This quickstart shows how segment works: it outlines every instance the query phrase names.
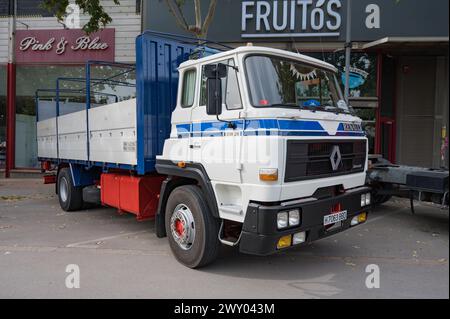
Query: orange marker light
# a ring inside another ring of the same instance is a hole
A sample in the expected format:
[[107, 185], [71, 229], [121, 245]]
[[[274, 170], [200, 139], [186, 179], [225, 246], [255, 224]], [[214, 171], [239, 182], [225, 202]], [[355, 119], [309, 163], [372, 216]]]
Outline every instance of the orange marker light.
[[261, 181], [278, 181], [278, 169], [260, 169], [259, 173], [259, 177]]

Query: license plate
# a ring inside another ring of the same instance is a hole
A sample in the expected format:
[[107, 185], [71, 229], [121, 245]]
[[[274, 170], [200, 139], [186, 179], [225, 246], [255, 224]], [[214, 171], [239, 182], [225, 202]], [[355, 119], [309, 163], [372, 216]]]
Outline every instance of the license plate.
[[342, 211], [340, 212], [339, 212], [324, 216], [324, 226], [326, 226], [332, 224], [338, 223], [347, 219], [347, 211]]

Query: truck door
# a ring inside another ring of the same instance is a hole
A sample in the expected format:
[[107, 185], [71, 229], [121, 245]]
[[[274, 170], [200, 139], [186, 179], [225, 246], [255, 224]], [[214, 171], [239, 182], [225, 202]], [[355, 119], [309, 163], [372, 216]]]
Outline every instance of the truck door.
[[191, 133], [192, 125], [192, 111], [195, 107], [197, 102], [196, 93], [198, 91], [197, 84], [198, 74], [197, 67], [180, 70], [180, 81], [179, 85], [177, 106], [172, 115], [172, 131], [174, 135], [174, 138], [170, 148], [171, 152], [170, 156], [173, 160], [188, 161], [198, 162], [197, 158], [193, 156], [193, 150], [191, 146], [193, 142]]
[[[222, 79], [222, 86], [223, 100], [222, 113], [218, 120], [216, 116], [210, 116], [206, 114], [206, 77], [204, 76], [203, 67], [201, 69], [199, 100], [198, 107], [192, 109], [193, 135], [194, 137], [192, 146], [193, 150], [194, 158], [200, 160], [207, 170], [211, 180], [240, 183], [240, 158], [241, 146], [242, 122], [239, 117], [243, 107], [239, 86], [238, 73], [234, 59], [218, 61], [213, 63], [222, 63], [228, 65], [228, 73], [227, 77]], [[236, 129], [229, 128], [227, 122], [232, 122], [237, 125]]]

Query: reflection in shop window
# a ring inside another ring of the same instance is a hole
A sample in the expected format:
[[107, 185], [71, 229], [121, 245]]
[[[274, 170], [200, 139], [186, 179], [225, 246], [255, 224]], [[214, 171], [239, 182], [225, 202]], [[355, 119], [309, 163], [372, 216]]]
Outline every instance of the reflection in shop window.
[[6, 95], [7, 83], [6, 66], [0, 64], [0, 169], [3, 169], [5, 167], [6, 155]]
[[[36, 125], [36, 90], [41, 89], [47, 89], [51, 91], [40, 94], [40, 102], [39, 119], [51, 118], [56, 115], [56, 80], [60, 77], [85, 79], [85, 69], [84, 65], [60, 66], [17, 66], [17, 73], [16, 92], [17, 97], [16, 108], [16, 160], [15, 167], [20, 168], [36, 168], [40, 166], [37, 160]], [[85, 108], [86, 99], [85, 82], [61, 80], [60, 85], [61, 92], [60, 97], [60, 114], [66, 114], [82, 110]], [[135, 88], [101, 83], [91, 85], [91, 103], [92, 107], [129, 99], [135, 97]], [[92, 77], [104, 79], [115, 76], [118, 72], [110, 67], [92, 67]], [[117, 81], [128, 81], [135, 84], [135, 72], [113, 78]]]
[[376, 123], [376, 109], [372, 108], [355, 108], [355, 110], [357, 114], [363, 121], [363, 129], [365, 130], [367, 137], [369, 141], [369, 153], [371, 154], [375, 154], [375, 150], [374, 145], [375, 145]]
[[[349, 85], [350, 83], [350, 103], [358, 115], [363, 121], [363, 126], [369, 140], [369, 152], [374, 155], [375, 151], [374, 147], [375, 141], [377, 90], [377, 54], [358, 52], [353, 52], [351, 56], [351, 63]], [[318, 53], [308, 54], [325, 61], [335, 66], [339, 71], [338, 78], [343, 91], [345, 84], [345, 52], [329, 52], [327, 53]]]
[[[377, 57], [375, 54], [354, 52], [351, 57], [350, 82], [350, 96], [354, 98], [371, 98], [377, 96]], [[338, 69], [340, 82], [343, 91], [344, 90], [345, 82], [345, 54], [342, 52], [330, 53], [315, 53], [307, 54], [334, 65]]]

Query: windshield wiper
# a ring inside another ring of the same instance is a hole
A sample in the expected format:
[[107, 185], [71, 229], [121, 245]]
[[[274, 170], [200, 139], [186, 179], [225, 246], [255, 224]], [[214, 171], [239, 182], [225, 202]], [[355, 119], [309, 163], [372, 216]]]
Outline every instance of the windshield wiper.
[[293, 103], [275, 103], [277, 104], [272, 104], [268, 106], [265, 107], [284, 107], [295, 108], [300, 107], [297, 104]]
[[268, 108], [272, 107], [277, 108], [284, 108], [282, 107], [288, 108], [292, 108], [311, 111], [314, 112], [320, 111], [339, 114], [351, 114], [351, 112], [348, 112], [344, 110], [334, 106], [306, 106], [300, 105], [293, 103], [275, 103], [264, 107]]

